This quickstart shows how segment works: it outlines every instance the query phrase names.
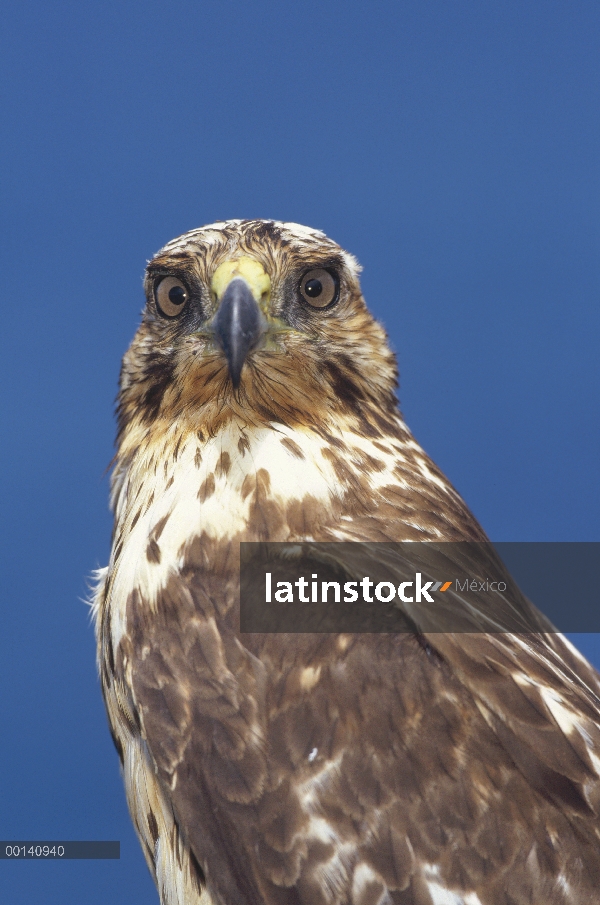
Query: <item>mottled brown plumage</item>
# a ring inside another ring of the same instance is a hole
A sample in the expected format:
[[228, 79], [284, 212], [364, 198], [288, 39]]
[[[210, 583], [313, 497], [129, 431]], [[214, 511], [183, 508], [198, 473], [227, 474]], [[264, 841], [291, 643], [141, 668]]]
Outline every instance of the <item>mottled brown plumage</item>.
[[[600, 902], [600, 686], [596, 672], [514, 591], [511, 604], [532, 634], [438, 633], [412, 613], [413, 634], [239, 634], [239, 541], [485, 541], [485, 534], [451, 485], [412, 438], [396, 406], [396, 367], [382, 327], [373, 320], [361, 296], [356, 261], [321, 233], [295, 225], [261, 221], [229, 221], [194, 231], [168, 244], [147, 266], [147, 310], [122, 367], [117, 455], [113, 479], [114, 535], [110, 564], [100, 577], [96, 601], [99, 665], [111, 728], [123, 765], [129, 808], [164, 905], [389, 905], [551, 905]], [[339, 296], [330, 307], [316, 308], [299, 292], [305, 273], [321, 268], [339, 281]], [[161, 315], [156, 288], [168, 277], [177, 290]], [[475, 614], [474, 628], [491, 630], [484, 614]]]

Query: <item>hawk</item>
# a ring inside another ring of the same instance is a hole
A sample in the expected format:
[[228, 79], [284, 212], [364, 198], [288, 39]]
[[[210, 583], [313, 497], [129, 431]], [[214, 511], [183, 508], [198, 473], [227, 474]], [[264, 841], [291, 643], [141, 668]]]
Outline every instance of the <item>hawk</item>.
[[550, 905], [600, 902], [600, 680], [584, 659], [532, 609], [534, 631], [495, 632], [483, 616], [470, 632], [429, 631], [417, 622], [409, 632], [241, 633], [238, 626], [241, 541], [306, 543], [438, 541], [486, 541], [485, 534], [456, 491], [413, 438], [398, 409], [396, 364], [383, 330], [362, 299], [357, 261], [321, 232], [292, 223], [235, 219], [194, 230], [168, 243], [149, 263], [145, 283], [147, 302], [141, 324], [123, 361], [118, 400], [118, 431], [111, 501], [115, 519], [110, 565], [100, 572], [94, 605], [101, 681], [113, 738], [121, 761], [129, 809], [163, 905]]

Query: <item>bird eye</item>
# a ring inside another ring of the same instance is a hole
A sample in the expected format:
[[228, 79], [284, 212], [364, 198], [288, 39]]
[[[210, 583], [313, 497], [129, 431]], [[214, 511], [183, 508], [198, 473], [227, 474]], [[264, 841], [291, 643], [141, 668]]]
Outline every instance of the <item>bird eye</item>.
[[311, 307], [323, 309], [332, 305], [337, 299], [339, 288], [339, 283], [336, 277], [326, 269], [312, 269], [303, 275], [300, 284], [300, 292], [303, 298]]
[[160, 313], [164, 316], [169, 318], [173, 318], [179, 315], [183, 309], [189, 297], [188, 291], [181, 281], [173, 277], [165, 277], [157, 286], [155, 292], [156, 303]]

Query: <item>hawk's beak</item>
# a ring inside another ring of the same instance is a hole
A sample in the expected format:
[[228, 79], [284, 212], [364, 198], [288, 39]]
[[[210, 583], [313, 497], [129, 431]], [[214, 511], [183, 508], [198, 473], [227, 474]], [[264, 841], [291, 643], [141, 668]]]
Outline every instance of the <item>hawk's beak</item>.
[[248, 258], [242, 258], [234, 262], [224, 262], [215, 272], [212, 282], [212, 288], [220, 302], [218, 310], [212, 324], [215, 337], [226, 357], [233, 386], [237, 389], [240, 384], [242, 370], [248, 354], [257, 347], [266, 327], [265, 319], [258, 304], [268, 295], [270, 287], [270, 279], [258, 262]]
[[260, 310], [248, 285], [242, 277], [231, 280], [222, 298], [219, 309], [213, 323], [214, 334], [226, 357], [233, 386], [237, 389], [240, 383], [242, 369], [247, 356], [256, 346], [262, 334], [262, 319]]

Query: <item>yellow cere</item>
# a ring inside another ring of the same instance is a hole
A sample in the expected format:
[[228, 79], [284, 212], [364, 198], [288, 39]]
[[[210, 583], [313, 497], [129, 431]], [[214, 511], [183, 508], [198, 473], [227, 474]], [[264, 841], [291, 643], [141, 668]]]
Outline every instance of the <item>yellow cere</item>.
[[219, 300], [231, 281], [235, 278], [243, 278], [248, 285], [257, 303], [268, 299], [271, 284], [269, 275], [265, 272], [263, 266], [257, 261], [247, 256], [243, 256], [235, 260], [229, 260], [221, 263], [214, 273], [211, 284], [211, 289]]

